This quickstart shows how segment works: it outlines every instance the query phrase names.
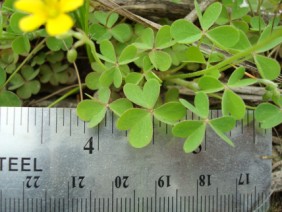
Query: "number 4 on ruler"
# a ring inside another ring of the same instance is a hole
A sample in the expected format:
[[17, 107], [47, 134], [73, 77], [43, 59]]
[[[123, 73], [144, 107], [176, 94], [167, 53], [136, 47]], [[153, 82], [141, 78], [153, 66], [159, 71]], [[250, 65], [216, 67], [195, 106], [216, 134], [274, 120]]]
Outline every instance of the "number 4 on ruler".
[[94, 150], [93, 141], [93, 137], [91, 137], [87, 142], [84, 147], [83, 150], [84, 148], [84, 150], [89, 152], [89, 154], [92, 154], [95, 149]]

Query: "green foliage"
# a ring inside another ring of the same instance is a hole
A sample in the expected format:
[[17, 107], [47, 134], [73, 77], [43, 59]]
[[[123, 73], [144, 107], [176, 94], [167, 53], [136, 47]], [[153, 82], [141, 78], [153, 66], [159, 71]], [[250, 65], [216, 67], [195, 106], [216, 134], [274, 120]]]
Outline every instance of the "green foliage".
[[194, 105], [183, 99], [180, 100], [183, 105], [189, 110], [191, 111], [201, 119], [199, 120], [188, 120], [182, 121], [174, 126], [172, 130], [173, 134], [178, 137], [186, 138], [183, 149], [186, 153], [190, 153], [197, 149], [202, 142], [204, 138], [207, 126], [208, 124], [212, 128], [217, 135], [231, 146], [234, 146], [231, 140], [224, 133], [228, 132], [234, 128], [235, 124], [235, 119], [231, 116], [225, 115], [222, 117], [214, 119], [209, 119], [209, 102], [207, 94], [202, 92], [198, 92], [195, 97], [194, 101]]
[[[225, 134], [233, 129], [236, 121], [244, 119], [248, 105], [235, 90], [249, 86], [265, 87], [264, 102], [255, 106], [255, 116], [263, 128], [270, 128], [282, 123], [282, 106], [281, 83], [278, 78], [281, 73], [280, 63], [281, 57], [282, 29], [279, 17], [267, 18], [261, 15], [261, 9], [275, 12], [279, 6], [278, 1], [266, 1], [261, 5], [256, 1], [248, 1], [249, 7], [242, 1], [223, 0], [212, 3], [202, 13], [198, 1], [194, 0], [199, 22], [193, 23], [184, 19], [169, 21], [158, 30], [128, 21], [113, 11], [109, 12], [98, 11], [87, 2], [79, 9], [72, 14], [76, 24], [73, 30], [61, 36], [51, 37], [42, 28], [32, 32], [22, 33], [19, 27], [20, 19], [25, 15], [13, 9], [13, 0], [8, 0], [3, 3], [0, 19], [0, 106], [20, 106], [23, 99], [39, 98], [46, 93], [52, 94], [55, 90], [73, 88], [77, 82], [81, 89], [81, 94], [87, 93], [85, 100], [78, 102], [77, 111], [79, 118], [87, 122], [89, 127], [95, 127], [103, 120], [108, 110], [112, 111], [118, 118], [116, 125], [119, 130], [128, 130], [128, 140], [133, 147], [140, 148], [149, 145], [152, 139], [154, 120], [171, 126], [173, 135], [185, 139], [183, 148], [186, 153], [194, 151], [201, 143], [205, 137], [206, 129], [210, 128], [223, 140], [233, 147], [232, 140]], [[221, 102], [217, 105], [222, 111], [222, 116], [211, 119], [209, 107], [211, 97]], [[188, 101], [187, 90], [189, 94], [195, 95], [194, 104]], [[184, 118], [188, 112], [195, 115], [198, 119]]]
[[202, 37], [202, 33], [200, 29], [192, 23], [186, 20], [181, 19], [176, 21], [171, 25], [171, 34], [174, 39], [179, 43], [183, 43], [187, 44], [192, 43], [197, 41]]

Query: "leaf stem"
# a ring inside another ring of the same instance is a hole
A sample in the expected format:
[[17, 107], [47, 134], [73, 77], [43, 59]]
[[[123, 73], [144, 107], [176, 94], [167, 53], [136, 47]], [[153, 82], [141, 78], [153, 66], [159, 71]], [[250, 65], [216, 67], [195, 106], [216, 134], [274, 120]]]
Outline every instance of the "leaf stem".
[[227, 67], [235, 61], [239, 60], [239, 59], [248, 57], [261, 48], [270, 43], [275, 39], [280, 36], [282, 36], [282, 30], [278, 30], [275, 32], [270, 36], [264, 40], [249, 48], [244, 51], [238, 53], [232, 56], [217, 64], [206, 69], [191, 73], [167, 76], [164, 78], [165, 80], [169, 79], [180, 78], [185, 79], [183, 78], [188, 78], [197, 77], [205, 74], [209, 72], [215, 70], [224, 71], [227, 69], [222, 69], [222, 68], [227, 66]]
[[48, 104], [48, 108], [50, 108], [54, 106], [62, 101], [71, 95], [76, 93], [80, 90], [80, 86], [79, 86], [75, 88], [74, 88], [59, 98], [57, 99], [49, 105]]
[[198, 91], [199, 89], [198, 84], [192, 81], [188, 81], [181, 79], [169, 79], [168, 81], [179, 85], [187, 88], [193, 91]]

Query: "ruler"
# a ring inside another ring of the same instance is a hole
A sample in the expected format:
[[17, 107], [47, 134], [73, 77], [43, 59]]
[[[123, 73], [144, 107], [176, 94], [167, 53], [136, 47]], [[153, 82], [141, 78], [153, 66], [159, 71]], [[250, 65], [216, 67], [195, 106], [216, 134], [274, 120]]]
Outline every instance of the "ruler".
[[[269, 204], [268, 200], [271, 183], [271, 161], [262, 159], [264, 155], [271, 155], [271, 130], [262, 130], [254, 120], [253, 111], [248, 111], [244, 120], [237, 122], [236, 127], [228, 134], [235, 143], [235, 149], [229, 146], [208, 129], [203, 144], [192, 154], [185, 154], [182, 148], [184, 140], [175, 138], [171, 134], [171, 127], [154, 120], [154, 134], [152, 143], [144, 149], [134, 149], [127, 143], [127, 133], [119, 131], [115, 128], [116, 117], [111, 112], [107, 112], [105, 119], [95, 128], [87, 129], [87, 124], [77, 118], [75, 109], [63, 108], [50, 109], [46, 108], [11, 108], [1, 107], [0, 112], [0, 212], [130, 212], [224, 212], [267, 211]], [[211, 119], [221, 115], [221, 111], [214, 110], [210, 112]], [[198, 119], [193, 114], [187, 113], [187, 118]]]

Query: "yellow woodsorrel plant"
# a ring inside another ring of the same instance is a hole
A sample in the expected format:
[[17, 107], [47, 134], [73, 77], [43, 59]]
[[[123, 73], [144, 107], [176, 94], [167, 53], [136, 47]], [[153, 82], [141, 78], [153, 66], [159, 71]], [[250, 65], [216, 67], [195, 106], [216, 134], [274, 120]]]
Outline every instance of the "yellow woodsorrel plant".
[[[172, 135], [185, 139], [184, 151], [188, 153], [193, 151], [201, 144], [208, 126], [221, 138], [233, 147], [232, 141], [224, 134], [233, 129], [237, 120], [244, 119], [247, 108], [254, 110], [255, 116], [263, 128], [270, 128], [282, 123], [282, 106], [281, 85], [277, 79], [281, 73], [281, 67], [277, 59], [282, 57], [280, 46], [282, 41], [282, 30], [280, 17], [275, 14], [280, 2], [265, 0], [263, 5], [258, 1], [225, 1], [213, 3], [202, 13], [196, 0], [195, 5], [199, 22], [197, 25], [185, 19], [169, 21], [157, 30], [138, 23], [128, 22], [116, 13], [96, 10], [99, 1], [84, 0], [6, 0], [1, 4], [0, 25], [0, 106], [20, 106], [42, 97], [46, 90], [56, 93], [62, 89], [67, 92], [56, 100], [51, 106], [79, 91], [81, 100], [77, 107], [77, 113], [80, 118], [88, 123], [88, 127], [96, 127], [104, 118], [107, 110], [111, 110], [118, 118], [116, 125], [119, 130], [129, 130], [129, 143], [136, 148], [144, 147], [151, 142], [153, 135], [153, 119], [172, 126]], [[265, 88], [263, 99], [257, 106], [250, 106], [234, 91], [251, 85]], [[220, 100], [222, 116], [213, 120], [209, 113], [211, 97]], [[178, 88], [184, 88], [194, 95], [194, 103], [189, 102], [180, 94]], [[197, 115], [198, 120], [183, 120], [188, 110]], [[265, 17], [261, 12], [271, 10], [273, 15]]]

